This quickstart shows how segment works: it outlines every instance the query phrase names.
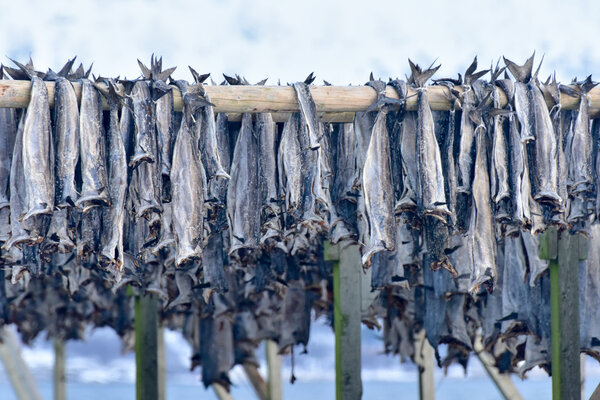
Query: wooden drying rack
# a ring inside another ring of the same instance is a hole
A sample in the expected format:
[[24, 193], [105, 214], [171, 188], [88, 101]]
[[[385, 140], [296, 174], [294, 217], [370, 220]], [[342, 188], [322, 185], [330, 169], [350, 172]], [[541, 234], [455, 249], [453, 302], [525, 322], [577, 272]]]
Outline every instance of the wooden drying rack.
[[[289, 86], [223, 86], [204, 85], [206, 92], [218, 113], [223, 112], [230, 113], [230, 120], [239, 120], [241, 113], [272, 112], [275, 121], [282, 122], [286, 120], [290, 112], [298, 111], [299, 107], [294, 89]], [[325, 122], [352, 122], [355, 112], [364, 111], [376, 100], [376, 91], [368, 86], [310, 86], [311, 93], [321, 118]], [[29, 104], [31, 83], [28, 81], [0, 80], [0, 107], [25, 108]], [[433, 110], [449, 110], [450, 104], [448, 100], [451, 96], [448, 88], [444, 86], [427, 86], [429, 104]], [[600, 116], [600, 86], [594, 88], [589, 92], [590, 102], [590, 112], [592, 116]], [[561, 105], [562, 109], [578, 109], [579, 98], [561, 94]], [[408, 88], [406, 106], [407, 110], [416, 110], [417, 104], [416, 90]], [[173, 86], [175, 111], [182, 111], [183, 103], [180, 91]], [[48, 90], [50, 106], [53, 107], [54, 99], [54, 82], [46, 82]], [[389, 85], [386, 89], [386, 96], [398, 99], [398, 93]], [[506, 105], [507, 99], [503, 91], [496, 88], [501, 104]], [[73, 82], [74, 89], [79, 100], [81, 93], [81, 83]], [[549, 93], [544, 93], [547, 105], [550, 109], [554, 103]], [[461, 92], [462, 88], [456, 85], [455, 90]], [[103, 106], [107, 108], [105, 101]]]

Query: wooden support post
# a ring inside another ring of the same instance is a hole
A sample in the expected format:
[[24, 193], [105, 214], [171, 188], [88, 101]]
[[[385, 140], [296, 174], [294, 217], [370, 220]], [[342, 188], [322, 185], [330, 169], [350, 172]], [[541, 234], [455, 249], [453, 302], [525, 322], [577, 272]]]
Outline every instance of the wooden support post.
[[594, 391], [591, 396], [589, 400], [600, 400], [600, 384], [599, 384]]
[[259, 400], [267, 400], [267, 385], [257, 368], [256, 365], [249, 363], [244, 363], [243, 366], [244, 371], [250, 382], [254, 390], [256, 395]]
[[435, 400], [434, 355], [434, 350], [426, 338], [425, 331], [426, 330], [422, 329], [415, 335], [415, 362], [418, 367], [419, 381], [418, 379], [419, 389], [419, 400]]
[[13, 331], [7, 325], [0, 328], [0, 358], [2, 361], [7, 375], [15, 392], [16, 397], [20, 400], [40, 400], [42, 399], [34, 379], [30, 371], [22, 357], [20, 350], [20, 346], [17, 338]]
[[233, 400], [233, 396], [221, 385], [218, 383], [212, 383], [211, 386], [219, 400]]
[[66, 400], [66, 359], [65, 342], [61, 339], [55, 337], [53, 341], [54, 349], [54, 357], [53, 380], [53, 388], [54, 400]]
[[556, 228], [550, 228], [540, 239], [540, 257], [550, 261], [551, 297], [551, 321], [552, 343], [551, 347], [552, 359], [552, 380], [553, 400], [572, 400], [580, 398], [581, 394], [580, 385], [581, 381], [580, 364], [579, 280], [577, 279], [579, 268], [579, 262], [587, 258], [587, 241], [581, 234], [571, 235], [568, 231], [557, 232]]
[[505, 400], [521, 400], [523, 399], [518, 390], [512, 381], [510, 375], [500, 373], [498, 369], [495, 366], [493, 357], [485, 351], [479, 334], [474, 341], [474, 349], [475, 354], [494, 383]]
[[585, 387], [585, 371], [586, 355], [582, 353], [581, 355], [580, 353], [580, 367], [581, 381], [580, 388], [581, 394], [580, 399], [582, 400], [586, 400]]
[[139, 295], [135, 297], [135, 327], [136, 375], [136, 400], [158, 400], [159, 393], [158, 360], [158, 304], [157, 297], [153, 295]]
[[265, 346], [267, 369], [267, 400], [282, 400], [283, 396], [281, 370], [282, 358], [278, 352], [278, 344], [271, 340], [265, 341]]
[[360, 254], [357, 245], [326, 246], [326, 259], [334, 262], [333, 272], [334, 290], [334, 319], [335, 341], [336, 381], [336, 400], [360, 399], [362, 395], [361, 364], [361, 333], [360, 329], [361, 319], [361, 278], [362, 268]]
[[158, 376], [158, 400], [166, 400], [166, 352], [164, 338], [164, 327], [158, 327], [157, 350], [157, 354]]

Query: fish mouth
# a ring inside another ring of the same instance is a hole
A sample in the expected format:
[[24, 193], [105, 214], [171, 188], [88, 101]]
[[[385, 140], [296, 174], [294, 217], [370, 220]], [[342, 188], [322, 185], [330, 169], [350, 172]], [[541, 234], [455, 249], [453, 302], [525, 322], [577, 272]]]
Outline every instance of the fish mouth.
[[42, 203], [35, 206], [26, 213], [18, 218], [19, 222], [24, 222], [35, 216], [42, 215], [52, 214], [53, 210], [52, 211], [52, 206], [46, 203]]

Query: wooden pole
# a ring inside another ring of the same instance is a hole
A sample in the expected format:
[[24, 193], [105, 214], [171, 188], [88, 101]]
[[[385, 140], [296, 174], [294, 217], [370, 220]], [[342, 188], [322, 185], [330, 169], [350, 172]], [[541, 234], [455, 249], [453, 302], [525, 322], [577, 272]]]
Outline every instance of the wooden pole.
[[580, 399], [581, 391], [579, 313], [579, 280], [573, 278], [578, 276], [579, 262], [587, 257], [587, 241], [581, 234], [571, 235], [568, 231], [557, 232], [556, 228], [551, 228], [540, 237], [540, 258], [550, 260], [551, 298], [551, 324], [552, 342], [551, 346], [552, 358], [552, 378], [553, 400]]
[[582, 353], [581, 355], [580, 353], [580, 369], [581, 379], [580, 390], [581, 394], [580, 399], [582, 400], [586, 400], [585, 387], [585, 371], [586, 355]]
[[136, 359], [136, 400], [158, 400], [159, 393], [158, 360], [158, 304], [157, 297], [153, 295], [135, 296], [135, 333], [136, 339], [135, 343]]
[[434, 350], [426, 338], [425, 331], [426, 330], [422, 329], [415, 335], [415, 363], [417, 364], [418, 368], [419, 400], [435, 400], [434, 354]]
[[265, 341], [265, 346], [267, 369], [267, 400], [283, 400], [283, 393], [281, 371], [282, 358], [278, 352], [278, 344], [271, 340]]
[[40, 400], [42, 399], [34, 379], [30, 371], [22, 357], [20, 350], [20, 346], [15, 334], [9, 327], [5, 326], [0, 327], [0, 359], [2, 360], [6, 373], [13, 388], [16, 396], [20, 400]]
[[[215, 112], [239, 113], [266, 112], [291, 112], [300, 110], [294, 89], [289, 86], [241, 86], [204, 86], [211, 101], [215, 106]], [[331, 112], [335, 113], [365, 111], [376, 99], [376, 92], [368, 86], [311, 86], [310, 90], [318, 112]], [[0, 80], [0, 107], [22, 108], [27, 107], [30, 96], [30, 81]], [[450, 106], [448, 99], [451, 98], [448, 87], [440, 86], [428, 86], [427, 90], [429, 103], [433, 110], [448, 110]], [[600, 87], [596, 87], [589, 92], [590, 100], [590, 113], [594, 114], [600, 111]], [[563, 109], [576, 109], [579, 104], [579, 98], [569, 96], [563, 93], [561, 97], [561, 105]], [[417, 104], [416, 92], [410, 88], [408, 90], [406, 106], [408, 110], [416, 110]], [[174, 106], [177, 111], [181, 111], [183, 103], [180, 91], [174, 87]], [[54, 104], [54, 82], [46, 82], [48, 89], [50, 105]], [[398, 98], [396, 91], [389, 86], [386, 90], [386, 96], [393, 98]], [[73, 84], [78, 100], [81, 94], [81, 84], [75, 81]], [[507, 101], [506, 97], [501, 90], [497, 89], [501, 105], [505, 105]], [[553, 101], [549, 93], [544, 93], [548, 107], [553, 107]], [[457, 86], [455, 90], [460, 92], [462, 88]], [[109, 107], [104, 102], [104, 108]]]
[[66, 400], [66, 359], [65, 342], [61, 339], [55, 337], [53, 341], [54, 349], [54, 354], [53, 385], [54, 400]]
[[494, 383], [505, 400], [521, 400], [523, 399], [518, 390], [512, 381], [509, 375], [500, 373], [498, 369], [495, 366], [493, 357], [485, 351], [481, 340], [481, 336], [478, 335], [475, 339], [474, 344], [474, 350], [475, 354]]
[[217, 383], [212, 383], [211, 386], [219, 400], [233, 400], [233, 397], [221, 384]]
[[361, 280], [362, 266], [358, 246], [354, 245], [345, 246], [341, 245], [328, 246], [326, 248], [325, 259], [333, 261], [334, 307], [335, 351], [336, 379], [336, 400], [360, 399], [362, 395], [361, 364], [361, 333], [360, 329], [361, 319]]
[[244, 363], [243, 366], [244, 371], [250, 382], [253, 388], [258, 399], [263, 400], [267, 400], [267, 385], [257, 368], [256, 365], [249, 363]]
[[158, 327], [157, 348], [157, 355], [158, 377], [158, 400], [166, 400], [166, 352], [164, 338], [164, 327]]

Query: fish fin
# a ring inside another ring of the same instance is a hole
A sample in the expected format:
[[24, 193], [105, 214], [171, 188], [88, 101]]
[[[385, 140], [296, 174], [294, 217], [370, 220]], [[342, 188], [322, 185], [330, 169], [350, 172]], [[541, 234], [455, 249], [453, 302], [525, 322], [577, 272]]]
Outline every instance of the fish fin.
[[434, 75], [441, 66], [440, 64], [436, 67], [431, 67], [424, 71], [417, 65], [415, 64], [409, 59], [409, 63], [411, 70], [411, 76], [409, 80], [411, 84], [412, 83], [417, 87], [423, 87], [428, 80]]
[[503, 59], [508, 69], [516, 80], [523, 83], [528, 83], [532, 76], [533, 63], [535, 55], [535, 50], [531, 57], [527, 59], [525, 63], [521, 66], [508, 59], [504, 56]]
[[150, 69], [145, 66], [138, 58], [137, 60], [138, 64], [142, 72], [144, 79], [151, 79], [152, 74]]
[[256, 85], [260, 86], [264, 86], [266, 83], [268, 79], [269, 78], [266, 78], [256, 83]]
[[[22, 80], [23, 79], [31, 79], [35, 76], [39, 77], [40, 73], [36, 72], [33, 68], [33, 66], [30, 58], [30, 62], [26, 65], [22, 64], [17, 61], [12, 59], [13, 58], [8, 57], [14, 64], [18, 66], [19, 70], [13, 69], [12, 69], [15, 73], [20, 70], [22, 73], [18, 79]], [[12, 74], [11, 75], [15, 79], [17, 79]]]
[[[332, 84], [325, 80], [323, 80], [324, 85], [327, 86], [332, 86]], [[1, 76], [0, 74], [0, 78], [1, 80]]]
[[67, 61], [67, 62], [61, 69], [57, 74], [58, 76], [63, 77], [67, 77], [71, 71], [73, 65], [77, 57], [76, 56], [70, 60]]
[[369, 81], [375, 81], [374, 76], [372, 71], [369, 76]]
[[537, 69], [533, 76], [534, 82], [537, 82], [538, 80], [538, 75], [544, 59], [545, 55], [546, 54], [543, 54]]
[[588, 94], [590, 90], [595, 87], [598, 83], [592, 81], [592, 75], [589, 75], [581, 84], [581, 89], [582, 95]]
[[471, 64], [467, 69], [465, 73], [465, 80], [468, 76], [469, 77], [476, 71], [478, 62], [477, 61], [477, 56], [475, 56], [474, 59]]
[[315, 77], [314, 72], [311, 72], [304, 81], [305, 84], [309, 85], [313, 83], [316, 78], [316, 75]]
[[210, 73], [204, 74], [200, 74], [190, 66], [188, 66], [189, 69], [192, 74], [196, 84], [200, 84], [204, 82], [210, 75]]
[[229, 76], [223, 73], [223, 75], [227, 83], [228, 83], [231, 85], [239, 85], [240, 83], [238, 79], [234, 77]]

